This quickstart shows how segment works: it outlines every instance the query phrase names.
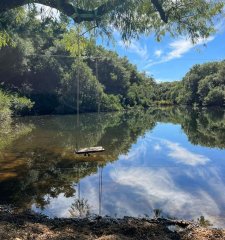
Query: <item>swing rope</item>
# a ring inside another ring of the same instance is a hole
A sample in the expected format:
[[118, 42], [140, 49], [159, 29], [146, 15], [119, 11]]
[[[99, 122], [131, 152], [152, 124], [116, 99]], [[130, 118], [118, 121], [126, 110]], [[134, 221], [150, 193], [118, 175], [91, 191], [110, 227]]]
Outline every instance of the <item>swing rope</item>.
[[[78, 24], [78, 33], [77, 37], [78, 51], [78, 57], [77, 62], [78, 60], [77, 78], [77, 91], [76, 96], [77, 94], [76, 98], [77, 97], [76, 101], [77, 101], [76, 107], [77, 113], [77, 122], [78, 134], [79, 137], [80, 133], [80, 125], [79, 127], [80, 123], [79, 120], [80, 104], [80, 28]], [[76, 148], [77, 150], [79, 146], [78, 145], [78, 141], [76, 144]], [[79, 1], [77, 1], [77, 8], [79, 4]]]
[[[99, 75], [98, 72], [98, 58], [96, 55], [95, 61], [95, 65], [96, 79], [98, 80]], [[98, 115], [100, 112], [100, 103], [101, 99], [100, 96], [100, 92], [98, 95], [98, 100], [97, 98], [98, 104], [97, 102], [98, 106]], [[97, 42], [96, 40], [97, 36], [96, 38], [97, 34], [97, 30], [95, 28], [94, 30], [95, 44], [97, 47]]]
[[79, 109], [80, 105], [79, 107], [80, 101], [80, 29], [78, 25], [78, 41], [77, 39], [78, 45], [78, 62], [77, 77], [77, 113], [79, 116]]

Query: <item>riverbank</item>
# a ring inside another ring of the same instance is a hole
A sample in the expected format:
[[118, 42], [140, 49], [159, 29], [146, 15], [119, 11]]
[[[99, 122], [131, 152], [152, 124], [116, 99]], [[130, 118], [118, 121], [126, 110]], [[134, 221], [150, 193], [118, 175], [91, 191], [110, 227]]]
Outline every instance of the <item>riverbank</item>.
[[130, 239], [135, 240], [190, 240], [225, 240], [225, 230], [204, 228], [192, 222], [162, 219], [140, 219], [128, 217], [121, 219], [114, 219], [106, 217], [98, 217], [91, 219], [50, 219], [44, 216], [28, 212], [24, 213], [14, 213], [4, 210], [0, 210], [0, 239], [9, 240], [13, 239], [14, 240], [43, 240], [47, 239], [56, 240], [68, 240], [72, 239], [81, 240], [89, 240], [93, 239], [100, 240], [126, 240]]

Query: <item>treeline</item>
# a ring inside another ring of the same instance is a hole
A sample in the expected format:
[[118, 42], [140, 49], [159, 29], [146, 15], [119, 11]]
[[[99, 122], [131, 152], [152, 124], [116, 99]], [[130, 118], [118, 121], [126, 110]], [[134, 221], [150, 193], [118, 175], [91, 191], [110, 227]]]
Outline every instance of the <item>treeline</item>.
[[225, 106], [225, 60], [220, 62], [210, 62], [205, 64], [193, 66], [189, 72], [185, 76], [182, 81], [167, 83], [162, 83], [158, 85], [157, 90], [158, 94], [155, 95], [158, 96], [157, 101], [162, 104], [174, 104], [185, 105], [208, 106], [218, 106], [222, 107]]

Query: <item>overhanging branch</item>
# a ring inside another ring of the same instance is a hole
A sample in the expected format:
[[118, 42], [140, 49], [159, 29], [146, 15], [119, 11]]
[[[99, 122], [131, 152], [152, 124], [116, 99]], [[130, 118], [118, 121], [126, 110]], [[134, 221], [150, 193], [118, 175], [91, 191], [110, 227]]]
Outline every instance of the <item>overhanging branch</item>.
[[151, 2], [159, 13], [160, 16], [163, 22], [164, 21], [166, 23], [168, 23], [168, 17], [165, 12], [162, 6], [159, 1], [160, 0], [151, 0]]
[[101, 5], [97, 8], [92, 10], [87, 10], [79, 8], [75, 6], [71, 3], [65, 0], [0, 0], [0, 13], [2, 13], [11, 9], [13, 9], [31, 3], [37, 3], [54, 8], [58, 10], [68, 16], [72, 18], [75, 22], [79, 23], [85, 21], [93, 21], [99, 19], [106, 14], [113, 10], [117, 7], [125, 3], [127, 1], [115, 0], [110, 0], [106, 3]]
[[[30, 3], [37, 3], [54, 8], [58, 10], [66, 15], [70, 17], [76, 22], [78, 23], [86, 21], [94, 21], [99, 20], [105, 15], [110, 12], [114, 10], [118, 7], [129, 2], [129, 0], [109, 0], [104, 4], [101, 5], [95, 9], [91, 10], [87, 10], [79, 8], [68, 1], [66, 0], [0, 0], [0, 13], [2, 13], [8, 10], [13, 9], [17, 7], [23, 6]], [[159, 13], [162, 20], [166, 23], [167, 23], [168, 19], [163, 9], [161, 3], [160, 5], [159, 0], [151, 0], [151, 2]]]

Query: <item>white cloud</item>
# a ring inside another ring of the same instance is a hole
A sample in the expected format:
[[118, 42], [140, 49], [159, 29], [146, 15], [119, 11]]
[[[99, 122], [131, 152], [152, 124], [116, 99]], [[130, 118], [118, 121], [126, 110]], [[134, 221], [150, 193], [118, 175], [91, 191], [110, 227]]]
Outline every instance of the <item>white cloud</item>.
[[215, 37], [210, 37], [207, 39], [202, 39], [204, 38], [199, 39], [197, 43], [194, 45], [191, 41], [190, 39], [180, 39], [175, 41], [171, 43], [170, 44], [171, 51], [169, 52], [165, 58], [165, 60], [169, 61], [175, 58], [180, 58], [184, 54], [191, 50], [194, 46], [205, 44], [208, 42], [212, 41], [214, 38]]
[[147, 60], [149, 56], [148, 55], [148, 50], [146, 45], [144, 44], [143, 46], [140, 44], [141, 43], [135, 40], [132, 40], [132, 41], [128, 43], [127, 41], [127, 43], [122, 41], [121, 39], [119, 42], [119, 44], [121, 47], [126, 49], [131, 52], [136, 54], [144, 60]]
[[192, 166], [203, 165], [204, 165], [211, 160], [207, 157], [203, 155], [197, 154], [190, 151], [179, 145], [179, 143], [176, 143], [165, 140], [164, 142], [166, 146], [170, 149], [170, 153], [169, 151], [168, 156], [173, 158], [174, 159], [178, 162], [188, 165]]
[[159, 56], [160, 58], [163, 53], [163, 51], [161, 50], [156, 50], [154, 53], [155, 56], [159, 58]]
[[161, 54], [161, 59], [158, 61], [153, 62], [151, 61], [144, 67], [147, 68], [151, 66], [163, 63], [170, 61], [174, 59], [180, 58], [185, 54], [195, 47], [198, 46], [206, 44], [209, 42], [214, 40], [215, 38], [215, 36], [211, 36], [207, 39], [201, 38], [194, 44], [192, 43], [191, 39], [187, 39], [182, 37], [174, 41], [169, 44], [169, 49], [171, 50], [165, 54]]
[[157, 151], [161, 151], [162, 149], [162, 147], [158, 144], [157, 144], [153, 146], [154, 150]]

